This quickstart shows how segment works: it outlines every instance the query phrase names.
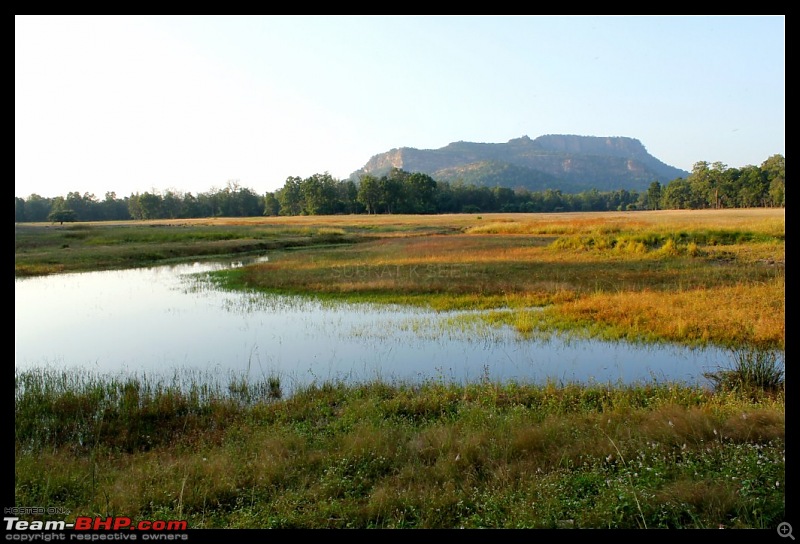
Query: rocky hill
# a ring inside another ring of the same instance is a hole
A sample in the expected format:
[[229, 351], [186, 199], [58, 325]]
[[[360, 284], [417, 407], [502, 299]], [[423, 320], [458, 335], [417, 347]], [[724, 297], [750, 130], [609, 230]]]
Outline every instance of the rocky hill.
[[506, 143], [492, 143], [454, 142], [440, 149], [424, 150], [406, 147], [395, 149], [373, 156], [364, 167], [350, 175], [353, 180], [366, 173], [381, 177], [395, 167], [410, 172], [426, 173], [438, 181], [457, 182], [486, 186], [523, 187], [533, 191], [558, 188], [564, 192], [579, 192], [592, 189], [606, 191], [623, 189], [643, 191], [655, 180], [665, 184], [678, 177], [687, 177], [690, 173], [668, 165], [649, 154], [639, 140], [626, 137], [602, 137], [567, 135], [545, 135], [532, 140], [527, 136], [510, 140]]

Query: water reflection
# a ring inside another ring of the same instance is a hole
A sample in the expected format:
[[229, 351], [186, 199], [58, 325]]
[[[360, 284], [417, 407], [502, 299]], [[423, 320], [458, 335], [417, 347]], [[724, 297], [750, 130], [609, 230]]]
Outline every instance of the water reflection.
[[677, 347], [647, 347], [618, 343], [559, 339], [522, 340], [510, 328], [461, 328], [451, 325], [455, 313], [434, 313], [416, 309], [322, 303], [295, 297], [221, 291], [202, 277], [205, 271], [246, 264], [237, 261], [60, 275], [15, 280], [15, 365], [18, 370], [36, 366], [81, 367], [103, 372], [174, 373], [177, 368], [201, 371], [220, 369], [249, 375], [256, 380], [278, 375], [286, 392], [299, 385], [330, 380], [359, 381], [377, 380], [406, 382], [433, 379], [473, 381], [486, 377], [493, 380], [629, 383], [654, 380], [701, 383], [702, 373], [726, 364], [731, 354], [717, 349], [694, 350]]

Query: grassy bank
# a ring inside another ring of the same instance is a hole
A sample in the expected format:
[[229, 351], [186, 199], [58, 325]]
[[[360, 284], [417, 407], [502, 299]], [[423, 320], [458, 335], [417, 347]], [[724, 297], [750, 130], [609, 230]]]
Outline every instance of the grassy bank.
[[15, 500], [18, 505], [58, 505], [75, 515], [126, 516], [136, 519], [188, 520], [190, 528], [484, 528], [772, 528], [785, 519], [785, 400], [782, 382], [771, 388], [745, 380], [722, 380], [718, 391], [665, 383], [628, 386], [552, 384], [494, 384], [490, 378], [462, 386], [434, 381], [415, 385], [372, 383], [350, 386], [334, 383], [314, 384], [284, 400], [279, 382], [251, 383], [229, 376], [216, 382], [191, 376], [155, 382], [144, 377], [110, 377], [59, 370], [18, 372], [15, 381]]
[[231, 225], [224, 222], [198, 223], [162, 222], [115, 223], [81, 223], [64, 225], [34, 224], [16, 224], [15, 229], [15, 276], [19, 277], [83, 271], [131, 268], [187, 261], [249, 255], [290, 248], [350, 243], [355, 240], [336, 230], [306, 226], [295, 227]]

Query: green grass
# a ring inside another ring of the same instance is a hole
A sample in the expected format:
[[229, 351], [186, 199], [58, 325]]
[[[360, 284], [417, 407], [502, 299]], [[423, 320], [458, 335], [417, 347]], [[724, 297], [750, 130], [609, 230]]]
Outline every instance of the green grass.
[[364, 383], [355, 386], [329, 382], [310, 385], [284, 399], [275, 393], [276, 383], [251, 383], [237, 376], [179, 376], [166, 381], [143, 377], [112, 378], [78, 372], [37, 370], [15, 373], [15, 503], [57, 505], [70, 509], [71, 515], [127, 516], [140, 519], [187, 519], [191, 528], [669, 528], [772, 528], [785, 519], [785, 399], [782, 389], [754, 397], [726, 389], [716, 390], [666, 383], [629, 385], [551, 383], [540, 385], [494, 383], [489, 376], [470, 384], [456, 385], [433, 379], [421, 384]]
[[310, 226], [287, 227], [281, 226], [150, 224], [115, 224], [93, 223], [62, 227], [19, 224], [15, 225], [15, 276], [28, 276], [75, 271], [115, 269], [148, 266], [193, 260], [210, 259], [236, 255], [261, 254], [265, 252], [289, 248], [354, 243], [354, 237], [340, 229], [315, 228]]
[[718, 389], [734, 391], [746, 394], [757, 395], [763, 392], [771, 392], [778, 391], [784, 388], [785, 380], [785, 372], [783, 365], [779, 363], [776, 353], [755, 350], [735, 351], [733, 364], [727, 368], [723, 368], [704, 374]]

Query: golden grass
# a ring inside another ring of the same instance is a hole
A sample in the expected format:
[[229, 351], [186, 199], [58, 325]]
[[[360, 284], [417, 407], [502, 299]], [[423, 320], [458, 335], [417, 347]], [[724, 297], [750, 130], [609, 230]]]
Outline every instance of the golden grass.
[[770, 282], [741, 284], [668, 292], [648, 290], [615, 293], [603, 292], [589, 294], [560, 305], [557, 310], [560, 315], [576, 321], [604, 324], [629, 331], [632, 337], [653, 333], [667, 340], [680, 342], [689, 339], [712, 342], [724, 340], [761, 346], [779, 346], [783, 348], [785, 344], [785, 287], [783, 278], [776, 278]]
[[[393, 215], [385, 214], [361, 215], [299, 216], [256, 217], [229, 218], [225, 217], [134, 221], [114, 221], [101, 223], [108, 226], [121, 225], [241, 225], [256, 226], [260, 225], [305, 226], [428, 226], [462, 228], [467, 229], [488, 224], [512, 224], [509, 229], [520, 229], [513, 224], [536, 226], [544, 231], [550, 228], [567, 228], [589, 230], [593, 227], [604, 226], [611, 228], [634, 228], [660, 225], [671, 228], [710, 227], [734, 228], [767, 223], [783, 224], [785, 217], [785, 208], [749, 208], [745, 209], [697, 210], [669, 210], [618, 212], [612, 211], [596, 212], [541, 213], [438, 214], [434, 215]], [[24, 223], [29, 226], [49, 226], [53, 228], [69, 228], [81, 225], [92, 225], [97, 223], [75, 222], [63, 225], [54, 225], [50, 223]]]
[[[557, 214], [493, 214], [480, 220], [470, 216], [345, 216], [324, 219], [344, 230], [356, 224], [401, 225], [411, 230], [349, 246], [276, 254], [269, 262], [243, 269], [241, 278], [246, 285], [314, 294], [379, 297], [390, 302], [421, 302], [438, 309], [459, 308], [523, 307], [551, 305], [545, 316], [561, 328], [589, 326], [611, 338], [656, 339], [694, 344], [713, 343], [783, 348], [785, 341], [784, 209], [725, 210]], [[699, 240], [679, 244], [666, 235], [664, 245], [649, 247], [629, 237], [659, 234], [682, 232]], [[501, 321], [529, 334], [542, 320], [523, 311]], [[433, 225], [463, 228], [444, 234], [421, 236], [412, 227]], [[586, 235], [597, 236], [591, 247], [553, 242]], [[731, 241], [744, 233], [749, 241], [719, 244], [714, 238], [727, 229]], [[309, 224], [321, 218], [267, 218], [288, 224]], [[618, 241], [613, 247], [603, 233], [614, 235]]]

